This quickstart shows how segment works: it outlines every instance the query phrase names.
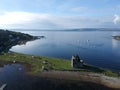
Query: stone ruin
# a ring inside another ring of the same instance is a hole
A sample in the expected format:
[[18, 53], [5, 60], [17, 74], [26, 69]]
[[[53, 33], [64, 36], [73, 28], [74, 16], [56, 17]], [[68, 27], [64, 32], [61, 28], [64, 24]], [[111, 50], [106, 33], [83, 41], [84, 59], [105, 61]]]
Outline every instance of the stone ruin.
[[83, 59], [82, 61], [78, 55], [74, 56], [72, 56], [71, 63], [71, 67], [75, 68], [79, 68], [83, 67], [84, 64]]

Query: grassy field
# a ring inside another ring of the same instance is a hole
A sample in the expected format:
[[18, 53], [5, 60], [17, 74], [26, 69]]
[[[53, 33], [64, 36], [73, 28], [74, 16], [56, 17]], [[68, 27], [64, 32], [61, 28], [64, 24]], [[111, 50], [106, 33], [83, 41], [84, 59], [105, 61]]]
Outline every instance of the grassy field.
[[4, 63], [5, 65], [5, 62], [13, 63], [17, 63], [26, 64], [28, 65], [27, 69], [31, 71], [29, 72], [38, 73], [44, 70], [48, 71], [52, 70], [63, 71], [78, 71], [89, 72], [102, 73], [108, 76], [117, 77], [118, 75], [118, 74], [113, 72], [110, 70], [104, 69], [99, 67], [91, 66], [93, 65], [83, 64], [85, 65], [81, 68], [77, 69], [71, 67], [71, 63], [70, 60], [59, 59], [57, 58], [52, 58], [40, 56], [31, 55], [18, 53], [12, 52], [8, 53], [4, 53], [3, 55], [0, 55], [0, 63], [4, 61], [3, 65]]
[[71, 68], [70, 63], [70, 61], [68, 60], [59, 59], [55, 58], [51, 58], [40, 56], [30, 55], [26, 54], [14, 53], [5, 53], [4, 55], [0, 55], [0, 60], [3, 61], [8, 61], [12, 63], [12, 62], [15, 63], [13, 62], [18, 63], [22, 63], [29, 64], [30, 65], [32, 69], [30, 70], [33, 72], [38, 72], [42, 71], [43, 68], [41, 67], [44, 67], [44, 70], [66, 70]]

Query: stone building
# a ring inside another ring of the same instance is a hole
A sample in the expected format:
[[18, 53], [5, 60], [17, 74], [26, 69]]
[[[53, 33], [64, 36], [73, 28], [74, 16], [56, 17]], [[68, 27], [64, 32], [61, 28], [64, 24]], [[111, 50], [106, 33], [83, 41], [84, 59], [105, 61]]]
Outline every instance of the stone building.
[[84, 62], [82, 62], [84, 61], [80, 59], [78, 55], [74, 56], [72, 56], [71, 63], [71, 67], [75, 68], [79, 68], [83, 67]]

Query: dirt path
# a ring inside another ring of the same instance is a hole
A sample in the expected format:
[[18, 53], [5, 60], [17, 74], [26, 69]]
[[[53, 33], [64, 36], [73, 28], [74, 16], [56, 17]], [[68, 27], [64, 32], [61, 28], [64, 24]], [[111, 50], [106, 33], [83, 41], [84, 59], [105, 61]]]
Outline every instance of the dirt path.
[[117, 78], [105, 76], [103, 74], [99, 74], [88, 72], [77, 72], [63, 71], [50, 71], [48, 72], [43, 72], [39, 74], [40, 77], [53, 78], [53, 79], [64, 80], [78, 81], [85, 82], [89, 82], [103, 85], [111, 88], [120, 89], [120, 78]]

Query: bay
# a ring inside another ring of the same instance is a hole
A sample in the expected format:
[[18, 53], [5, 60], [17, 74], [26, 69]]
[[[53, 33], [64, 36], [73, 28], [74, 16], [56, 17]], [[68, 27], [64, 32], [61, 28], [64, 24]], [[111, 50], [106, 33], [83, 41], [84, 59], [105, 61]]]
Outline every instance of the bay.
[[118, 71], [120, 71], [120, 41], [118, 41], [112, 38], [112, 36], [119, 35], [120, 35], [120, 33], [118, 30], [106, 31], [92, 30], [91, 32], [90, 30], [84, 31], [73, 31], [75, 30], [69, 31], [65, 30], [61, 31], [57, 31], [51, 30], [52, 31], [36, 30], [24, 30], [20, 29], [22, 30], [17, 30], [17, 31], [33, 35], [38, 36], [46, 36], [44, 37], [46, 38], [28, 42], [24, 45], [16, 45], [9, 50], [21, 53], [38, 55], [43, 56], [59, 58], [62, 58], [70, 60], [72, 55], [79, 55], [82, 60], [84, 60], [84, 62], [97, 66]]

